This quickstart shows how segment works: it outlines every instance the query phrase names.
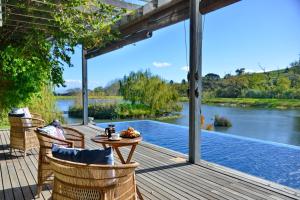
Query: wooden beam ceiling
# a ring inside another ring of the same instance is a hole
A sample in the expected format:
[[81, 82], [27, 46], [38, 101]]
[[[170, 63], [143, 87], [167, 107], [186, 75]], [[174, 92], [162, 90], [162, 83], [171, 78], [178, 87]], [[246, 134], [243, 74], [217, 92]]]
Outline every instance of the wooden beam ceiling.
[[[53, 18], [52, 13], [54, 8], [60, 0], [53, 0], [53, 3], [46, 2], [41, 0], [10, 0], [8, 1], [0, 0], [1, 5], [0, 8], [0, 21], [1, 29], [10, 29], [10, 27], [16, 27], [18, 26], [30, 28], [34, 28], [39, 27], [42, 31], [46, 27], [57, 27]], [[113, 6], [119, 9], [136, 10], [142, 6], [130, 3], [120, 0], [101, 0], [105, 3]], [[5, 16], [5, 23], [2, 21]], [[15, 28], [12, 29], [16, 32]], [[3, 12], [3, 7], [5, 9]], [[20, 28], [16, 30], [21, 30]], [[97, 10], [97, 8], [94, 9]]]
[[[189, 18], [189, 1], [185, 0], [156, 0], [156, 2], [152, 2], [147, 4], [139, 9], [137, 11], [134, 15], [128, 15], [123, 17], [120, 21], [114, 28], [120, 31], [121, 36], [120, 43], [125, 38], [131, 39], [130, 35], [131, 36], [138, 32], [146, 31], [151, 32], [179, 22]], [[206, 14], [241, 0], [202, 0], [199, 6], [199, 10], [201, 14]], [[89, 49], [87, 51], [86, 58], [92, 58], [96, 56], [109, 52], [108, 50], [112, 44], [109, 44], [105, 47]], [[135, 40], [133, 41], [127, 41], [127, 44], [138, 42]], [[113, 43], [116, 45], [117, 41]], [[143, 40], [143, 38], [140, 39]]]
[[114, 6], [116, 7], [125, 9], [130, 10], [136, 10], [140, 8], [141, 6], [136, 4], [130, 3], [120, 0], [101, 0], [103, 3]]

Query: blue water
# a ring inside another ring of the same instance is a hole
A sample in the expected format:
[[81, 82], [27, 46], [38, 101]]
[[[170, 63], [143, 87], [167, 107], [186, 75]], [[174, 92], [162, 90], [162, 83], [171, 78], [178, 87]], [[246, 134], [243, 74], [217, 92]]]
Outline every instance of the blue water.
[[[234, 136], [216, 132], [206, 131], [203, 130], [201, 136], [201, 149], [202, 159], [211, 162], [228, 167], [259, 177], [281, 184], [294, 188], [300, 189], [300, 147], [253, 139], [238, 136]], [[141, 120], [137, 121], [115, 122], [117, 132], [126, 129], [130, 126], [140, 131], [145, 141], [186, 154], [188, 154], [188, 127], [148, 120]], [[107, 127], [107, 123], [99, 123], [97, 125], [103, 128]]]

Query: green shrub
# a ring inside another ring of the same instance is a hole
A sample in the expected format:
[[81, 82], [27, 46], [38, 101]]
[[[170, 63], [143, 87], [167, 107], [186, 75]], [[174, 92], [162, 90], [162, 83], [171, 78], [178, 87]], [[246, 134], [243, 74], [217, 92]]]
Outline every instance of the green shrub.
[[[116, 118], [116, 116], [117, 116], [115, 111], [117, 106], [116, 104], [100, 103], [98, 104], [90, 104], [88, 107], [89, 113], [89, 117], [93, 117], [96, 119], [109, 119]], [[74, 106], [69, 108], [69, 116], [77, 118], [82, 118], [83, 114], [83, 110], [82, 106]]]
[[215, 115], [214, 122], [214, 126], [225, 127], [231, 127], [232, 125], [232, 124], [230, 120], [226, 118], [221, 116]]
[[[113, 103], [99, 103], [95, 104], [91, 104], [88, 106], [89, 112], [89, 117], [93, 117], [96, 119], [111, 119], [116, 118], [120, 119], [141, 118], [141, 119], [146, 118], [151, 118], [155, 117], [168, 116], [170, 113], [163, 112], [158, 110], [154, 111], [148, 106], [143, 104], [137, 104], [123, 103], [119, 104]], [[69, 108], [69, 115], [70, 117], [81, 118], [83, 114], [83, 111], [82, 106], [74, 106]], [[180, 105], [178, 105], [179, 109], [181, 109]]]

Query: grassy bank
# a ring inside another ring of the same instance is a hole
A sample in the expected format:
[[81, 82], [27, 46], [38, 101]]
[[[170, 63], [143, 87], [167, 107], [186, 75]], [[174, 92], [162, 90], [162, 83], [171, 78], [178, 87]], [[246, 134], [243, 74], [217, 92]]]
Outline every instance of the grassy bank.
[[207, 99], [203, 99], [202, 101], [204, 104], [208, 104], [215, 105], [215, 104], [228, 106], [249, 107], [271, 108], [282, 109], [295, 108], [299, 108], [300, 110], [300, 100], [296, 99], [266, 99], [246, 98], [211, 98]]
[[[89, 96], [89, 99], [123, 99], [122, 96]], [[78, 97], [76, 96], [55, 96], [56, 99], [75, 99]]]
[[[96, 119], [165, 119], [178, 118], [178, 114], [177, 114], [181, 109], [181, 107], [178, 107], [180, 110], [172, 112], [167, 112], [156, 110], [151, 109], [150, 107], [142, 104], [135, 104], [123, 103], [119, 104], [115, 103], [99, 103], [95, 104], [89, 104], [88, 108], [89, 110], [89, 115], [90, 117], [94, 117]], [[83, 109], [82, 106], [74, 106], [69, 109], [69, 116], [76, 118], [81, 118], [83, 113]]]

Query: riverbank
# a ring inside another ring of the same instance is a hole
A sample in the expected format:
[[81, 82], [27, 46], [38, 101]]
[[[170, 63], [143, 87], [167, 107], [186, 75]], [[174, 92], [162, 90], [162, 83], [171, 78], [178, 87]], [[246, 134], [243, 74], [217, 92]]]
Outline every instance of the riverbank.
[[[114, 100], [115, 99], [121, 100], [124, 98], [121, 96], [90, 96], [87, 98], [92, 99], [110, 99]], [[78, 97], [74, 96], [56, 96], [54, 97], [58, 100], [71, 99], [75, 99]]]
[[[242, 98], [206, 98], [202, 99], [202, 104], [213, 105], [217, 105], [233, 107], [250, 107], [265, 108], [284, 109], [290, 109], [295, 108], [300, 109], [300, 99], [274, 99]], [[89, 99], [93, 99], [122, 100], [122, 96], [89, 96]], [[70, 99], [74, 99], [77, 97], [75, 96], [56, 96], [57, 101], [58, 100]], [[187, 102], [189, 101], [188, 97], [180, 97], [179, 100], [181, 102]]]
[[211, 98], [209, 99], [203, 99], [202, 102], [203, 104], [214, 105], [219, 105], [233, 107], [250, 107], [267, 108], [284, 109], [288, 109], [295, 108], [300, 109], [300, 100], [298, 99], [266, 99], [246, 98]]

